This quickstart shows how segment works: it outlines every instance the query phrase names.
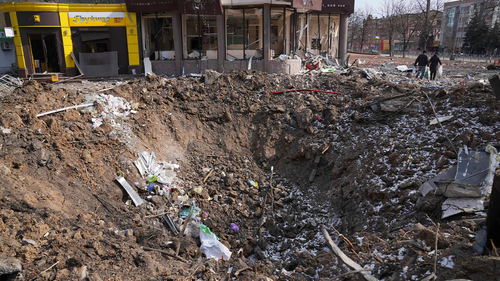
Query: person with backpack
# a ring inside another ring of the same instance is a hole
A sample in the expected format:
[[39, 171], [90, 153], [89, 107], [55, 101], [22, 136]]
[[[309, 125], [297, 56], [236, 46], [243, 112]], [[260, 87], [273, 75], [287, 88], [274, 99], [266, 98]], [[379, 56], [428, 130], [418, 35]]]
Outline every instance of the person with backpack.
[[431, 80], [435, 80], [438, 64], [442, 65], [442, 64], [439, 57], [438, 58], [438, 53], [435, 53], [431, 58], [429, 62], [430, 64], [430, 78]]
[[426, 71], [426, 68], [429, 64], [429, 62], [425, 49], [417, 58], [414, 64], [414, 66], [417, 66], [418, 63], [418, 71], [416, 75], [417, 79], [420, 73], [420, 79], [422, 79], [423, 78]]

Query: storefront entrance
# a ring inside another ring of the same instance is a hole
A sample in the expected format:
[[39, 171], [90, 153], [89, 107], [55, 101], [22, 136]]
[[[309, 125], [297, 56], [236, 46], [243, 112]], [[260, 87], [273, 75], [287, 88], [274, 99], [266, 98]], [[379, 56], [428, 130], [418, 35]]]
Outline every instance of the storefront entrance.
[[58, 51], [56, 37], [54, 34], [28, 34], [29, 41], [31, 54], [31, 60], [33, 68], [29, 70], [30, 74], [36, 73], [51, 72], [60, 72], [61, 68]]

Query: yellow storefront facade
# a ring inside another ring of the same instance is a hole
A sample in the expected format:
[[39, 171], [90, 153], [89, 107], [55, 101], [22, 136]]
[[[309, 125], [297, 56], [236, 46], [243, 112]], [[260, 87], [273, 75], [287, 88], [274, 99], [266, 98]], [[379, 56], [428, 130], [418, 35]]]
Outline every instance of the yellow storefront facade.
[[[0, 5], [0, 10], [5, 16], [6, 26], [13, 28], [15, 33], [14, 42], [16, 53], [16, 59], [19, 69], [19, 77], [27, 77], [35, 73], [58, 73], [68, 76], [74, 76], [86, 71], [85, 76], [92, 76], [135, 73], [141, 73], [139, 53], [137, 19], [136, 14], [127, 11], [125, 4], [68, 4], [46, 3], [6, 3]], [[81, 69], [77, 69], [73, 57], [77, 60]]]

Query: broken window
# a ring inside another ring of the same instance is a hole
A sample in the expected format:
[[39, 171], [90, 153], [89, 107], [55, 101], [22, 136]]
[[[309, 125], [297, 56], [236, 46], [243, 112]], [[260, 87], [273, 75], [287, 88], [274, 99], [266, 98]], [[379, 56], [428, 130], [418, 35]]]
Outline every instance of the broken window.
[[262, 9], [244, 9], [245, 21], [245, 55], [246, 58], [250, 58], [252, 56], [259, 58], [263, 57], [262, 56], [262, 49], [263, 45], [262, 34]]
[[262, 9], [253, 8], [249, 9], [225, 9], [226, 29], [226, 59], [232, 60], [233, 59], [248, 59], [253, 56], [258, 58], [262, 57], [262, 49], [263, 45], [262, 36], [262, 28], [263, 24], [262, 17]]
[[184, 58], [189, 59], [217, 59], [217, 46], [218, 42], [217, 37], [217, 27], [216, 16], [202, 15], [185, 15], [184, 18], [184, 52]]
[[244, 9], [225, 9], [226, 27], [226, 59], [232, 60], [233, 59], [244, 59], [244, 26], [243, 21]]
[[175, 53], [173, 38], [172, 17], [164, 15], [145, 15], [144, 33], [146, 37], [144, 41], [146, 53], [145, 56], [147, 56], [152, 60], [161, 60], [174, 59]]

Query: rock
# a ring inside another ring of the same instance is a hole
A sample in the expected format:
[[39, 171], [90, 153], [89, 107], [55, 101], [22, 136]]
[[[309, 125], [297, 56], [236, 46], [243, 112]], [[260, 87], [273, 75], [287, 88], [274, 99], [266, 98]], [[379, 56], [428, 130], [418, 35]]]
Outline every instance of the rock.
[[[22, 266], [21, 262], [17, 259], [12, 257], [0, 257], [0, 276], [6, 275], [15, 274], [21, 271], [22, 270]], [[3, 278], [0, 278], [1, 279], [3, 280]]]
[[304, 273], [310, 276], [314, 276], [316, 275], [316, 271], [313, 267], [309, 267]]
[[297, 122], [298, 127], [302, 129], [305, 129], [309, 127], [310, 125], [310, 123], [314, 117], [313, 113], [310, 109], [306, 108], [299, 112], [295, 112], [294, 116]]
[[38, 243], [35, 241], [31, 239], [27, 239], [23, 238], [22, 241], [22, 243], [26, 245], [27, 244], [35, 246], [38, 246]]
[[162, 206], [164, 203], [163, 198], [160, 196], [154, 196], [151, 198], [151, 202], [157, 206]]
[[255, 247], [253, 251], [255, 255], [255, 257], [259, 260], [265, 260], [265, 256], [262, 251], [259, 247]]
[[0, 162], [0, 176], [6, 176], [11, 174], [11, 170], [4, 164]]
[[227, 122], [229, 122], [233, 121], [233, 118], [230, 112], [229, 111], [225, 111], [224, 113], [224, 117]]
[[83, 152], [81, 158], [82, 156], [82, 158], [85, 162], [86, 163], [92, 163], [93, 161], [93, 160], [92, 156], [90, 152], [86, 150], [86, 151]]
[[260, 105], [256, 104], [252, 104], [249, 108], [249, 111], [253, 113], [257, 112], [260, 108]]
[[36, 151], [41, 149], [41, 143], [38, 141], [34, 141], [28, 146], [28, 150], [31, 152]]
[[208, 85], [212, 85], [221, 75], [222, 74], [214, 70], [208, 69], [205, 72], [205, 84]]

